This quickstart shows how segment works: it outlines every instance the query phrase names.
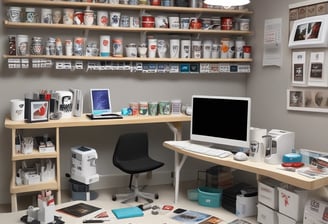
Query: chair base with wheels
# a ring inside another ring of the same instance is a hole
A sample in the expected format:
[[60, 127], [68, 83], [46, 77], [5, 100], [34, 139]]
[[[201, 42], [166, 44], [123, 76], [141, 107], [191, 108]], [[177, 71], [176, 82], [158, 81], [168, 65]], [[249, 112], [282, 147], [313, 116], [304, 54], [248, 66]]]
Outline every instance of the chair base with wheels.
[[[149, 203], [153, 203], [153, 199], [158, 199], [159, 197], [158, 193], [153, 193], [143, 192], [144, 187], [139, 186], [138, 183], [138, 175], [134, 175], [135, 177], [135, 183], [134, 185], [130, 185], [129, 190], [130, 188], [130, 192], [128, 193], [113, 194], [112, 196], [112, 200], [115, 201], [120, 198], [124, 198], [125, 199], [121, 202], [124, 203], [133, 200], [137, 202], [138, 202], [140, 198], [145, 200]], [[132, 182], [133, 175], [130, 176], [131, 182]]]
[[[153, 202], [153, 199], [158, 199], [159, 197], [157, 193], [150, 193], [142, 192], [140, 187], [138, 181], [139, 174], [149, 172], [161, 167], [165, 164], [153, 159], [149, 156], [148, 149], [148, 137], [147, 133], [142, 132], [140, 133], [132, 133], [124, 134], [120, 136], [116, 145], [113, 157], [113, 164], [122, 171], [126, 173], [130, 174], [130, 181], [129, 186], [130, 192], [123, 194], [116, 194], [112, 195], [112, 200], [115, 201], [119, 198], [123, 198], [122, 204], [132, 200], [138, 201], [139, 199], [143, 199], [149, 202]], [[134, 185], [132, 185], [133, 178], [134, 176]]]

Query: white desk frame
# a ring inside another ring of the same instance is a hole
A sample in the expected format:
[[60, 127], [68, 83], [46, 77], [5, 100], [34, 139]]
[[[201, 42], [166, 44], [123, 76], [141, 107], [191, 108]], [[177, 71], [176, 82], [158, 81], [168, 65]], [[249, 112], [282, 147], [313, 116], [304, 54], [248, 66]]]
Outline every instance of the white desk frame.
[[313, 179], [303, 176], [294, 172], [291, 172], [278, 169], [280, 165], [276, 165], [268, 164], [263, 162], [241, 161], [236, 161], [230, 156], [226, 158], [219, 158], [205, 155], [184, 150], [171, 144], [169, 144], [173, 141], [164, 141], [163, 146], [175, 152], [175, 165], [174, 169], [175, 173], [175, 196], [174, 200], [176, 204], [178, 202], [179, 190], [180, 173], [183, 166], [185, 162], [188, 157], [192, 157], [198, 159], [216, 164], [241, 170], [249, 172], [256, 174], [258, 179], [262, 176], [269, 177], [275, 179], [284, 183], [290, 184], [294, 186], [308, 190], [315, 190], [328, 185], [328, 177], [324, 177]]

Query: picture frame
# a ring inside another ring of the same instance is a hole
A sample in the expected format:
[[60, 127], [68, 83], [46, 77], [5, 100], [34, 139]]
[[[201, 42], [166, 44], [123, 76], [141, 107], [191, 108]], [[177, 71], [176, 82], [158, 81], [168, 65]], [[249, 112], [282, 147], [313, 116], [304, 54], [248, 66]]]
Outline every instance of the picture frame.
[[287, 110], [302, 111], [313, 112], [317, 112], [328, 113], [328, 90], [322, 89], [312, 89], [309, 88], [305, 89], [287, 89]]
[[28, 122], [43, 122], [48, 121], [49, 107], [49, 101], [43, 100], [31, 100], [29, 103], [29, 105]]
[[307, 84], [308, 86], [323, 87], [327, 87], [328, 85], [328, 74], [326, 74], [326, 67], [325, 65], [327, 62], [326, 56], [324, 51], [313, 51], [311, 52], [310, 53], [309, 60]]
[[292, 52], [292, 84], [295, 86], [305, 86], [307, 83], [307, 79], [306, 60], [306, 52], [304, 51], [296, 51]]
[[294, 21], [292, 27], [289, 39], [289, 47], [293, 49], [298, 48], [320, 48], [328, 46], [328, 32], [327, 34], [328, 28], [328, 15], [322, 15], [316, 16], [308, 17]]

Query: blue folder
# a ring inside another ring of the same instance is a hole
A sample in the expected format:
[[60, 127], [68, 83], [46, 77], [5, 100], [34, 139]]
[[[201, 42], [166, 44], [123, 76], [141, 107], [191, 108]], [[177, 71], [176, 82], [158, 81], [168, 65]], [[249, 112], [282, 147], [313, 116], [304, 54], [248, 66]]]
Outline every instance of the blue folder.
[[117, 219], [129, 218], [134, 217], [139, 217], [144, 215], [143, 211], [138, 207], [134, 207], [136, 206], [132, 207], [128, 207], [124, 208], [112, 209], [113, 214], [115, 215]]

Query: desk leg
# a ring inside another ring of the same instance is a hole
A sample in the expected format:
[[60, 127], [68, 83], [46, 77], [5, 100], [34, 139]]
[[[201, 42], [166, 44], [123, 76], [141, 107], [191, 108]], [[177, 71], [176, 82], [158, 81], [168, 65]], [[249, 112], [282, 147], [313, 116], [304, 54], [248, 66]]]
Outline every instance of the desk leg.
[[167, 124], [172, 132], [173, 132], [174, 136], [174, 140], [177, 141], [183, 140], [182, 139], [182, 123], [180, 122], [174, 122], [170, 123], [167, 123]]
[[179, 190], [180, 172], [187, 158], [187, 156], [183, 154], [180, 160], [180, 156], [178, 152], [175, 152], [175, 170], [175, 179], [174, 177], [175, 185], [175, 196], [174, 203], [177, 203], [178, 201]]

